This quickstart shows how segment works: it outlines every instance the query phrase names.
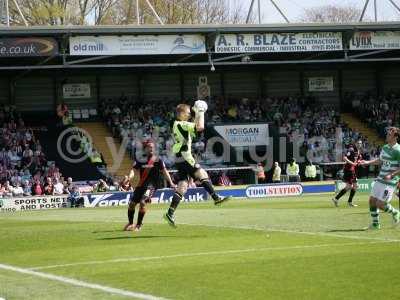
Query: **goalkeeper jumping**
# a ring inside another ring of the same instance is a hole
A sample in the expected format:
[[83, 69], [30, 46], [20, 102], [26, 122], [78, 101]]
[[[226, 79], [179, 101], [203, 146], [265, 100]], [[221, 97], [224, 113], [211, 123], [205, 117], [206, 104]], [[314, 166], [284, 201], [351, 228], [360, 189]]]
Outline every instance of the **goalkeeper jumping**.
[[191, 151], [192, 141], [196, 134], [204, 130], [204, 115], [208, 107], [206, 102], [198, 100], [192, 108], [195, 113], [195, 118], [194, 122], [189, 122], [191, 115], [191, 109], [189, 105], [183, 104], [179, 104], [176, 109], [176, 120], [174, 121], [172, 130], [174, 138], [173, 152], [175, 156], [175, 167], [178, 171], [178, 183], [169, 208], [164, 218], [171, 226], [176, 227], [175, 222], [174, 213], [187, 190], [189, 177], [191, 177], [196, 181], [200, 181], [202, 187], [210, 194], [216, 206], [230, 199], [230, 196], [223, 198], [217, 195], [207, 173], [194, 159]]

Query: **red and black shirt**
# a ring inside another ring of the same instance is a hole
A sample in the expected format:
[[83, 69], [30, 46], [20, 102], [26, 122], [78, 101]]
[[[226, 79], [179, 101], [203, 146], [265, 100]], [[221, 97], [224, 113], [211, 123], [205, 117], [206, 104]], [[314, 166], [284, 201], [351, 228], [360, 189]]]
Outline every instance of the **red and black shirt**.
[[[356, 148], [350, 147], [347, 152], [345, 156], [346, 158], [352, 162], [354, 162], [356, 163], [362, 159], [362, 156], [360, 151]], [[356, 166], [346, 162], [345, 167], [344, 165], [344, 170], [347, 171], [355, 172], [356, 168]]]
[[164, 162], [159, 158], [155, 156], [147, 158], [145, 162], [136, 160], [133, 165], [133, 168], [139, 171], [140, 180], [137, 187], [146, 187], [150, 185], [157, 187], [159, 183], [161, 176], [161, 172], [166, 168]]

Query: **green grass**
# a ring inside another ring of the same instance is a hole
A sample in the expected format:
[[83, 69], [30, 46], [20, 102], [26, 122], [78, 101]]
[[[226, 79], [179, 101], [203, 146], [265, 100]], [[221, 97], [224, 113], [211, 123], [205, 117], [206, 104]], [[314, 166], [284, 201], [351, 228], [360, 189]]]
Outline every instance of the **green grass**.
[[[126, 221], [126, 208], [70, 209], [0, 214], [0, 263], [26, 269], [58, 265], [36, 271], [66, 277], [110, 287], [172, 299], [399, 299], [396, 287], [400, 284], [399, 259], [400, 229], [392, 228], [390, 215], [381, 214], [382, 230], [373, 232], [363, 230], [370, 222], [367, 205], [367, 194], [356, 196], [359, 208], [347, 208], [343, 199], [340, 208], [333, 208], [328, 195], [256, 200], [234, 200], [221, 207], [215, 207], [210, 203], [182, 204], [177, 211], [178, 228], [174, 229], [163, 223], [162, 215], [167, 205], [152, 205], [145, 219], [145, 225], [140, 233], [120, 231]], [[124, 299], [128, 297], [10, 271], [0, 269], [0, 298], [11, 299]]]

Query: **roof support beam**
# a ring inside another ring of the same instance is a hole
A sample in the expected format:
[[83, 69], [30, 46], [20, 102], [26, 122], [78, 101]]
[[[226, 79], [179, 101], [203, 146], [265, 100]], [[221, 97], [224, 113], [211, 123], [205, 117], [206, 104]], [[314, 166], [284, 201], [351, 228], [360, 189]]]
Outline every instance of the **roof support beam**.
[[286, 16], [283, 12], [275, 2], [274, 0], [270, 0], [270, 1], [274, 6], [276, 9], [285, 20], [288, 23], [290, 23], [289, 19]]
[[161, 19], [152, 5], [148, 0], [145, 0], [151, 10], [157, 19], [158, 21], [161, 25], [165, 25], [163, 21]]
[[400, 12], [400, 8], [393, 0], [389, 0], [392, 5]]
[[115, 56], [96, 56], [98, 57], [93, 57], [81, 59], [70, 61], [65, 61], [65, 64], [73, 65], [74, 64], [87, 62], [99, 60], [106, 59]]
[[251, 2], [250, 6], [246, 20], [246, 24], [248, 24], [250, 19], [253, 8], [253, 7], [255, 0], [251, 0], [253, 1]]
[[359, 19], [359, 22], [362, 22], [367, 8], [368, 6], [369, 0], [366, 0], [365, 4], [362, 11], [361, 15]]
[[393, 50], [378, 50], [376, 51], [375, 51], [364, 53], [348, 56], [348, 58], [355, 58], [368, 56], [376, 54], [388, 52]]
[[[37, 66], [39, 65], [31, 66], [12, 66], [0, 67], [0, 70], [25, 70], [29, 69], [32, 70], [55, 69], [82, 69], [105, 68], [149, 68], [172, 67], [187, 67], [200, 66], [207, 67], [211, 65], [208, 61], [206, 62], [180, 63], [167, 63], [145, 64], [129, 64], [87, 65], [57, 65]], [[257, 65], [300, 64], [330, 63], [340, 63], [363, 62], [400, 62], [400, 57], [394, 57], [392, 58], [383, 58], [347, 59], [344, 58], [336, 59], [302, 60], [284, 61], [281, 60], [277, 61], [261, 61], [239, 62], [212, 62], [216, 66], [234, 66]]]

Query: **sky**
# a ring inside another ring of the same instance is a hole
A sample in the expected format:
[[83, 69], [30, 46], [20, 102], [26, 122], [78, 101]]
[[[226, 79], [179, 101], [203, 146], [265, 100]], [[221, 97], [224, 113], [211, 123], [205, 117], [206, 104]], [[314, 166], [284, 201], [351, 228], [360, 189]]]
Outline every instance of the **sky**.
[[[301, 16], [304, 9], [320, 6], [329, 5], [353, 5], [362, 9], [365, 3], [365, 0], [274, 0], [291, 22], [294, 22]], [[400, 21], [400, 14], [388, 0], [376, 0], [378, 13], [378, 21]], [[284, 23], [285, 21], [280, 15], [269, 0], [260, 0], [262, 16], [262, 23]], [[366, 12], [365, 17], [374, 20], [374, 0], [370, 0]], [[251, 0], [240, 0], [247, 11], [250, 6]], [[253, 10], [257, 17], [258, 15], [257, 4], [258, 0], [255, 0]], [[393, 0], [397, 4], [400, 8], [400, 0]]]

